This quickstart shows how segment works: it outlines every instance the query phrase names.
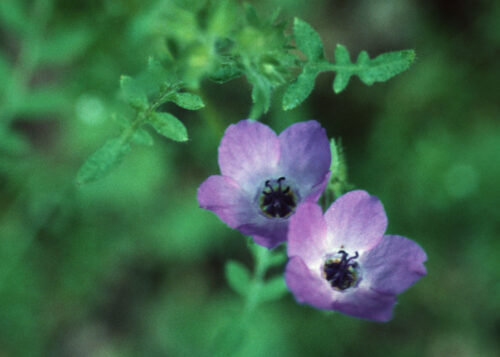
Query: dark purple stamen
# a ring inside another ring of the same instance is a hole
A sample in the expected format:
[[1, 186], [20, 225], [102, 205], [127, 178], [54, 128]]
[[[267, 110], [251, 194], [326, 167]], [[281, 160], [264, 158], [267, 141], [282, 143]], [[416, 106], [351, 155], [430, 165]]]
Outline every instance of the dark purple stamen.
[[332, 258], [327, 259], [323, 267], [323, 275], [334, 289], [342, 291], [351, 287], [358, 281], [358, 263], [353, 261], [360, 256], [356, 250], [355, 255], [349, 258], [349, 254], [343, 250], [341, 250], [336, 253], [341, 255], [341, 257], [336, 256]]
[[260, 207], [263, 213], [270, 217], [278, 217], [283, 218], [288, 216], [292, 213], [296, 206], [296, 201], [295, 196], [289, 186], [283, 186], [286, 179], [285, 177], [281, 177], [276, 180], [266, 180], [264, 185], [265, 187], [260, 198]]

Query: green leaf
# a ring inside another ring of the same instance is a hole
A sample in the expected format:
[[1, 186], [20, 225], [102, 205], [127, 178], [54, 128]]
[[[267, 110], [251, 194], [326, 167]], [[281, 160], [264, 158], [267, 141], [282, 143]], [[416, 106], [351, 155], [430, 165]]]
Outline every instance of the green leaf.
[[132, 137], [132, 142], [139, 145], [147, 146], [151, 146], [155, 143], [154, 142], [152, 137], [146, 130], [139, 128], [134, 133]]
[[316, 31], [306, 22], [295, 17], [293, 30], [297, 46], [307, 57], [309, 62], [315, 62], [323, 58], [323, 45], [320, 37]]
[[40, 53], [40, 62], [43, 64], [62, 64], [70, 62], [83, 54], [87, 50], [93, 39], [92, 33], [90, 28], [82, 26], [65, 26], [64, 28], [60, 28], [44, 42], [43, 49]]
[[286, 294], [288, 290], [283, 276], [278, 276], [266, 282], [261, 288], [259, 292], [259, 301], [262, 302], [277, 300]]
[[236, 78], [240, 77], [243, 73], [241, 69], [235, 61], [226, 61], [219, 64], [211, 75], [210, 80], [220, 84], [224, 83]]
[[336, 64], [330, 68], [336, 70], [336, 76], [333, 85], [334, 92], [339, 93], [346, 88], [352, 75], [357, 75], [363, 83], [370, 85], [376, 82], [383, 82], [408, 69], [415, 58], [415, 54], [413, 50], [406, 50], [390, 52], [380, 55], [373, 59], [370, 59], [367, 51], [361, 51], [355, 64], [351, 63], [349, 53], [345, 47], [341, 45], [337, 45], [335, 53]]
[[253, 86], [252, 91], [252, 100], [254, 104], [251, 111], [249, 117], [256, 120], [263, 114], [269, 110], [271, 102], [272, 86], [268, 79], [262, 75], [253, 71], [249, 73], [248, 72], [247, 77], [249, 81]]
[[174, 73], [170, 73], [161, 63], [161, 62], [150, 56], [148, 59], [147, 71], [145, 75], [145, 80], [151, 83], [155, 93], [158, 89], [162, 90], [162, 87], [172, 86], [176, 81], [176, 77]]
[[84, 184], [100, 179], [109, 173], [112, 168], [116, 166], [130, 149], [130, 145], [124, 142], [119, 138], [115, 138], [109, 140], [99, 149], [87, 159], [80, 169], [77, 175], [77, 184]]
[[301, 74], [297, 78], [297, 80], [288, 86], [283, 96], [282, 105], [284, 110], [289, 110], [294, 108], [301, 104], [310, 94], [314, 87], [316, 75], [319, 73], [310, 66], [306, 66]]
[[408, 69], [414, 60], [415, 58], [415, 52], [412, 50], [404, 50], [400, 51], [390, 52], [382, 54], [371, 60], [370, 59], [366, 51], [362, 51], [359, 55], [357, 61], [357, 65], [362, 68], [357, 73], [360, 78], [365, 84], [370, 85], [376, 82], [383, 82]]
[[248, 24], [255, 27], [259, 27], [261, 23], [257, 12], [255, 8], [249, 3], [244, 3], [245, 17]]
[[240, 263], [236, 261], [231, 260], [226, 263], [225, 268], [225, 273], [226, 279], [229, 285], [234, 291], [243, 296], [247, 294], [250, 284], [251, 280], [250, 273], [246, 267]]
[[132, 78], [125, 75], [121, 75], [120, 82], [121, 94], [124, 100], [128, 102], [131, 106], [137, 109], [142, 110], [146, 109], [148, 106], [148, 102], [147, 97], [143, 90], [136, 81]]
[[287, 256], [285, 251], [279, 251], [273, 250], [273, 253], [269, 259], [269, 266], [278, 266], [286, 262], [287, 260]]
[[175, 141], [183, 142], [188, 140], [187, 131], [183, 123], [171, 114], [163, 112], [154, 112], [148, 119], [148, 121], [158, 133], [166, 137]]
[[[333, 84], [333, 88], [335, 93], [339, 93], [346, 88], [349, 82], [350, 78], [352, 74], [349, 70], [338, 70], [335, 77]], [[348, 51], [342, 44], [337, 44], [335, 52], [335, 60], [337, 65], [345, 65], [349, 66], [351, 63], [350, 56]]]
[[197, 110], [202, 108], [205, 106], [201, 98], [197, 95], [191, 93], [187, 93], [185, 92], [183, 93], [175, 93], [172, 97], [172, 102], [185, 109], [192, 110]]

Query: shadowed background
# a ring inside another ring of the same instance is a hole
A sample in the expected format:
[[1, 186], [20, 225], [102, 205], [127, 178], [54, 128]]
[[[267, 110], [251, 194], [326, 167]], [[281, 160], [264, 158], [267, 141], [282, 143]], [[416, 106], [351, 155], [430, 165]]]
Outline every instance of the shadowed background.
[[[53, 1], [2, 0], [0, 4], [0, 356], [201, 356], [219, 329], [234, 323], [243, 303], [224, 281], [224, 262], [232, 258], [253, 266], [243, 236], [225, 226], [211, 213], [198, 208], [195, 189], [209, 175], [218, 173], [216, 150], [225, 127], [246, 117], [250, 110], [250, 88], [244, 77], [219, 86], [206, 80], [200, 90], [207, 107], [197, 113], [169, 107], [186, 125], [191, 139], [186, 143], [175, 143], [155, 135], [155, 146], [135, 149], [105, 180], [77, 187], [74, 178], [82, 162], [118, 129], [110, 116], [124, 104], [116, 98], [120, 74], [134, 75], [144, 69], [148, 55], [154, 52], [154, 37], [166, 25], [156, 22], [154, 7], [164, 0]], [[261, 307], [253, 317], [244, 343], [234, 356], [477, 356], [494, 357], [500, 349], [500, 211], [497, 206], [500, 195], [500, 111], [499, 97], [500, 3], [492, 1], [337, 0], [325, 1], [260, 0], [251, 2], [264, 15], [281, 6], [283, 20], [298, 16], [312, 25], [321, 35], [329, 60], [337, 43], [345, 44], [353, 56], [365, 49], [373, 56], [387, 51], [414, 48], [418, 56], [411, 69], [385, 83], [366, 87], [355, 77], [342, 94], [332, 94], [333, 73], [320, 75], [310, 98], [294, 111], [283, 112], [280, 107], [281, 93], [275, 93], [273, 107], [262, 120], [279, 132], [294, 122], [313, 118], [320, 121], [331, 137], [342, 138], [351, 183], [381, 198], [389, 217], [389, 233], [404, 235], [418, 242], [428, 253], [428, 275], [400, 297], [393, 320], [383, 325], [297, 305], [291, 295]]]

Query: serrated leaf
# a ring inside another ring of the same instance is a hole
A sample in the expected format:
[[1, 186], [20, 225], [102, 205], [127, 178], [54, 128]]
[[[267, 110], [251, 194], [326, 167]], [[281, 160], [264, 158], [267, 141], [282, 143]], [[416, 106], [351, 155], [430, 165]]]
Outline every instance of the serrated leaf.
[[147, 108], [148, 104], [147, 96], [146, 95], [138, 83], [132, 78], [123, 74], [120, 79], [120, 84], [121, 94], [124, 100], [128, 102], [131, 106], [137, 109], [143, 109]]
[[415, 56], [415, 52], [412, 50], [404, 50], [400, 51], [390, 52], [382, 54], [371, 60], [365, 50], [359, 54], [356, 64], [362, 68], [357, 73], [360, 78], [365, 84], [370, 85], [376, 82], [383, 82], [408, 69], [414, 60]]
[[239, 262], [230, 260], [226, 263], [225, 268], [225, 273], [226, 279], [229, 285], [234, 291], [243, 296], [247, 294], [250, 284], [251, 276], [250, 278], [250, 273], [247, 268], [240, 263]]
[[84, 184], [100, 179], [109, 173], [112, 168], [116, 166], [130, 149], [130, 145], [124, 142], [119, 138], [115, 138], [109, 140], [99, 149], [90, 156], [81, 167], [77, 175], [77, 184]]
[[302, 20], [295, 17], [293, 30], [297, 46], [307, 57], [309, 62], [314, 62], [323, 58], [323, 45], [321, 39], [319, 35], [309, 24]]
[[259, 301], [262, 302], [277, 300], [286, 294], [288, 290], [283, 276], [278, 276], [264, 283], [259, 292]]
[[154, 142], [152, 137], [146, 130], [139, 128], [134, 133], [132, 137], [132, 142], [139, 145], [147, 146], [151, 146], [155, 143]]
[[83, 54], [92, 42], [92, 32], [90, 28], [82, 26], [65, 26], [64, 28], [60, 28], [44, 42], [43, 49], [40, 53], [40, 63], [45, 64], [63, 64], [71, 61]]
[[185, 109], [192, 110], [197, 110], [202, 108], [205, 106], [201, 98], [197, 95], [191, 93], [187, 93], [185, 92], [183, 93], [175, 93], [172, 97], [172, 102]]
[[409, 68], [414, 59], [415, 55], [414, 50], [406, 50], [386, 53], [378, 56], [374, 59], [370, 59], [367, 51], [361, 51], [357, 59], [356, 63], [351, 63], [349, 53], [345, 47], [341, 45], [337, 45], [335, 53], [335, 58], [336, 62], [334, 68], [337, 73], [333, 85], [334, 92], [338, 93], [346, 88], [352, 75], [357, 75], [363, 83], [370, 85], [376, 82], [382, 82], [387, 80]]
[[310, 94], [314, 88], [315, 80], [318, 72], [314, 70], [310, 67], [306, 66], [301, 74], [297, 78], [297, 80], [288, 86], [283, 96], [282, 105], [284, 110], [289, 110], [294, 108], [301, 104]]
[[177, 119], [176, 117], [169, 113], [161, 112], [154, 112], [148, 119], [149, 124], [160, 134], [166, 137], [175, 141], [183, 142], [188, 140], [187, 130], [182, 122]]

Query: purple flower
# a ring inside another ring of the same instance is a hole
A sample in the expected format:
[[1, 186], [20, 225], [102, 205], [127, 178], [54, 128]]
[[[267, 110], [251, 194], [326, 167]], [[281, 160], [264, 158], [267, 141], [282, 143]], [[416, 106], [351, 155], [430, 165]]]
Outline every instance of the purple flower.
[[201, 207], [212, 211], [229, 226], [240, 230], [243, 234], [252, 236], [256, 243], [271, 249], [286, 240], [289, 220], [300, 202], [315, 202], [324, 190], [329, 177], [329, 169], [331, 158], [329, 143], [325, 130], [315, 120], [293, 124], [278, 136], [274, 131], [264, 124], [250, 120], [243, 120], [227, 128], [218, 150], [218, 162], [222, 175], [211, 176], [201, 184], [198, 190], [198, 201]]
[[404, 237], [393, 235], [384, 235], [387, 225], [387, 219], [383, 206], [375, 196], [370, 196], [367, 192], [358, 190], [347, 193], [336, 200], [323, 216], [321, 208], [316, 203], [303, 203], [297, 209], [295, 215], [291, 218], [288, 237], [288, 255], [290, 259], [287, 265], [285, 275], [286, 283], [298, 302], [308, 304], [321, 309], [334, 310], [356, 317], [378, 321], [387, 321], [391, 319], [397, 295], [405, 290], [426, 274], [424, 264], [427, 255], [418, 244]]

